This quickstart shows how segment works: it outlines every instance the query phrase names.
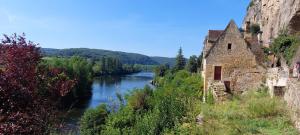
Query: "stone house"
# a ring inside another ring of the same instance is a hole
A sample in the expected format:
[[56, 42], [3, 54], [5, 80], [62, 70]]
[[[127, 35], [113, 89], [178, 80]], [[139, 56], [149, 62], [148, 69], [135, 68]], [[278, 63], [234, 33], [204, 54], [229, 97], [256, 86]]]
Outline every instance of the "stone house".
[[245, 32], [241, 32], [234, 21], [232, 19], [227, 27], [223, 30], [209, 30], [208, 34], [204, 42], [203, 55], [202, 71], [202, 75], [204, 79], [204, 90], [206, 94], [208, 90], [212, 90], [214, 96], [219, 100], [224, 100], [228, 96], [234, 94], [239, 94], [249, 89], [253, 89], [260, 86], [263, 82], [265, 69], [261, 65], [264, 57], [262, 49], [258, 40], [257, 36], [252, 36], [249, 30], [245, 28]]

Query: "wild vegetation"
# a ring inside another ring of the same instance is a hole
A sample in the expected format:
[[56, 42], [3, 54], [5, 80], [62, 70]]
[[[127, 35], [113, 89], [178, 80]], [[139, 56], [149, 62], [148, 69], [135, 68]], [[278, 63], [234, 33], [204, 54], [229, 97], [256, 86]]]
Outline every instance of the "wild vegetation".
[[281, 32], [277, 38], [275, 38], [271, 46], [270, 50], [278, 57], [282, 57], [288, 62], [286, 63], [290, 65], [295, 55], [297, 50], [298, 50], [300, 43], [300, 41], [299, 36], [294, 35], [290, 35], [285, 32]]
[[176, 71], [184, 69], [186, 65], [186, 59], [184, 58], [182, 49], [181, 46], [176, 57], [176, 63], [174, 69], [174, 70], [178, 70]]
[[174, 58], [160, 57], [150, 57], [145, 55], [133, 53], [128, 53], [116, 51], [103, 50], [99, 49], [78, 48], [64, 49], [57, 49], [41, 48], [43, 55], [50, 57], [58, 57], [56, 56], [65, 57], [79, 56], [81, 57], [97, 61], [102, 59], [102, 57], [112, 57], [112, 58], [120, 60], [121, 63], [126, 64], [132, 65], [136, 64], [145, 65], [150, 65], [169, 64], [170, 66], [174, 66], [175, 60]]
[[143, 69], [145, 69], [146, 65], [141, 65], [133, 64], [135, 65], [126, 64], [122, 64], [119, 59], [118, 59], [111, 57], [102, 57], [101, 60], [98, 60], [94, 62], [93, 67], [93, 71], [95, 76], [106, 75], [116, 75], [127, 74], [132, 73], [139, 72]]
[[259, 24], [251, 24], [250, 29], [251, 34], [254, 35], [258, 34], [260, 32], [260, 28]]
[[[167, 65], [161, 65], [155, 69], [156, 79], [156, 89], [151, 89], [148, 85], [143, 89], [137, 89], [125, 96], [126, 101], [124, 105], [123, 98], [119, 98], [119, 104], [117, 111], [115, 106], [108, 106], [102, 105], [95, 109], [89, 109], [84, 115], [81, 120], [80, 134], [133, 134], [139, 135], [148, 134], [223, 134], [227, 135], [236, 134], [297, 134], [297, 130], [294, 128], [287, 111], [285, 108], [284, 103], [281, 99], [269, 97], [266, 89], [253, 90], [241, 96], [236, 96], [229, 100], [223, 103], [219, 103], [214, 101], [212, 93], [206, 95], [206, 103], [203, 103], [203, 81], [201, 75], [185, 70], [176, 70], [176, 66], [172, 69]], [[187, 63], [194, 63], [194, 58]], [[195, 120], [200, 118], [200, 122]], [[179, 54], [183, 52], [180, 50]]]
[[[81, 121], [81, 134], [143, 134], [223, 134], [227, 135], [236, 134], [297, 134], [296, 130], [293, 126], [286, 109], [282, 100], [275, 98], [270, 98], [264, 89], [253, 91], [241, 96], [235, 97], [231, 100], [221, 103], [208, 102], [202, 103], [203, 93], [202, 78], [198, 74], [194, 74], [184, 70], [182, 70], [173, 74], [169, 71], [164, 77], [160, 77], [160, 85], [154, 90], [148, 87], [136, 90], [126, 96], [127, 105], [120, 105], [119, 111], [108, 111], [112, 109], [108, 106], [102, 106], [95, 109], [91, 109], [85, 113]], [[96, 112], [97, 109], [100, 112], [108, 112], [100, 118], [98, 116], [104, 113], [96, 113], [92, 116], [91, 112]], [[202, 123], [197, 123], [196, 119], [198, 115], [202, 116]]]
[[53, 57], [49, 58], [49, 57], [44, 58], [42, 62], [40, 63], [40, 67], [45, 67], [53, 69], [57, 69], [61, 70], [65, 72], [68, 78], [76, 81], [76, 85], [74, 87], [65, 97], [63, 103], [68, 105], [69, 104], [73, 103], [76, 99], [80, 98], [84, 98], [90, 95], [92, 80], [93, 79], [92, 64], [91, 62], [83, 58], [76, 56], [74, 56], [70, 58], [57, 58]]
[[41, 56], [40, 51], [36, 44], [25, 39], [24, 35], [20, 36], [14, 35], [10, 36], [4, 35], [4, 39], [0, 43], [0, 97], [0, 134], [45, 134], [49, 133], [49, 129], [56, 126], [54, 121], [56, 116], [56, 105], [61, 98], [67, 95], [77, 82], [69, 78], [68, 78], [63, 70], [52, 68], [47, 68], [38, 66], [41, 61]]

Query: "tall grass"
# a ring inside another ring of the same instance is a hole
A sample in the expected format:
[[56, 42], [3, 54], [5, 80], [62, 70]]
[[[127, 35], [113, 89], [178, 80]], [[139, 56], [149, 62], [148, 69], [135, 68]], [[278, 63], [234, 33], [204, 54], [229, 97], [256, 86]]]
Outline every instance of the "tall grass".
[[[260, 91], [251, 91], [246, 94], [234, 99], [223, 103], [209, 104], [201, 104], [201, 111], [204, 116], [204, 122], [201, 126], [196, 126], [195, 122], [191, 122], [189, 128], [188, 126], [189, 131], [193, 132], [198, 131], [197, 134], [220, 135], [229, 135], [252, 134], [268, 134], [272, 135], [276, 134], [281, 135], [281, 134], [290, 135], [298, 134], [297, 130], [294, 128], [289, 116], [288, 112], [285, 108], [284, 102], [280, 99], [276, 98], [270, 98], [266, 92]], [[186, 126], [181, 125], [180, 132], [185, 132], [188, 128], [181, 128]]]

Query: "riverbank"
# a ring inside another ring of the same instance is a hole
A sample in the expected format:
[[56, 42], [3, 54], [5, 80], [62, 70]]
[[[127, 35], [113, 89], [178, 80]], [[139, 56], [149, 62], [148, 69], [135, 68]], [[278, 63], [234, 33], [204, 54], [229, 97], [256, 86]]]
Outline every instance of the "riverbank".
[[155, 75], [151, 72], [141, 72], [137, 73], [124, 75], [112, 75], [96, 77], [94, 79], [91, 88], [91, 95], [89, 99], [83, 100], [74, 105], [72, 109], [65, 112], [67, 114], [64, 121], [65, 123], [65, 127], [64, 127], [58, 132], [63, 133], [70, 133], [79, 134], [79, 128], [80, 122], [79, 124], [80, 119], [83, 114], [87, 109], [94, 108], [101, 104], [105, 104], [112, 105], [116, 103], [117, 99], [117, 93], [121, 95], [123, 97], [131, 91], [135, 89], [143, 88], [143, 87], [147, 85], [151, 85], [149, 82], [153, 79], [153, 75]]

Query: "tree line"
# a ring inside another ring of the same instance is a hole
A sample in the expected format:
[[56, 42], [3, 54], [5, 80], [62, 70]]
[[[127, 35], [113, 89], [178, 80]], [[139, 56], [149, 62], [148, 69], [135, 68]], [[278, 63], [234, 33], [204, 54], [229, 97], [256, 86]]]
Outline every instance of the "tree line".
[[169, 67], [171, 66], [167, 64], [163, 64], [156, 67], [154, 69], [155, 76], [163, 77], [167, 72], [170, 68], [170, 72], [174, 72], [173, 73], [184, 69], [192, 73], [195, 73], [200, 72], [201, 68], [202, 60], [203, 57], [202, 54], [197, 57], [196, 55], [192, 55], [187, 61], [184, 57], [182, 48], [180, 46], [180, 48], [176, 57], [176, 62], [174, 67]]
[[97, 60], [93, 62], [93, 72], [95, 76], [106, 75], [117, 75], [133, 73], [140, 72], [142, 69], [142, 67], [137, 65], [127, 64], [123, 64], [118, 58], [108, 57], [103, 57], [99, 60]]

